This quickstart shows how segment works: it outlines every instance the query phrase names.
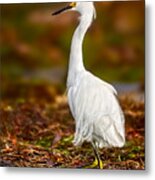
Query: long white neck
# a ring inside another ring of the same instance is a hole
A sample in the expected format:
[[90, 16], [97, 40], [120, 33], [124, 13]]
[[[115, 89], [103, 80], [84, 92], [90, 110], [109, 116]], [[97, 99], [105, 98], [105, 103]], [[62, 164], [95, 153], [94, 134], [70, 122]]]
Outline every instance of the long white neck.
[[80, 21], [79, 25], [75, 31], [72, 39], [70, 55], [69, 65], [67, 81], [67, 87], [73, 86], [71, 85], [75, 82], [76, 76], [76, 75], [82, 71], [85, 71], [85, 68], [83, 63], [82, 46], [83, 40], [86, 32], [90, 25], [92, 21], [92, 16], [82, 15], [80, 19]]

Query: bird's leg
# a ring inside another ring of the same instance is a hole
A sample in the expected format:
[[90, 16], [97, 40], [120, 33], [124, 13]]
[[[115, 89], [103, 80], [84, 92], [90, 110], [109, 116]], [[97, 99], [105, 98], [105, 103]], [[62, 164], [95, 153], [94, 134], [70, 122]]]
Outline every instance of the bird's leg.
[[92, 143], [92, 145], [94, 152], [95, 156], [95, 160], [93, 164], [95, 165], [95, 164], [99, 166], [100, 169], [103, 169], [103, 163], [100, 157], [98, 152], [98, 148], [96, 147], [95, 143]]

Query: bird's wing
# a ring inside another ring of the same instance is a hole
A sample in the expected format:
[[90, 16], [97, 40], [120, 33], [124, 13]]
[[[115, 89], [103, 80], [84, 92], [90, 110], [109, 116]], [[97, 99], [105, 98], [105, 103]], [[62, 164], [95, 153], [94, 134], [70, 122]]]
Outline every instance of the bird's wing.
[[89, 76], [93, 77], [90, 79], [94, 79], [95, 82], [96, 80], [96, 84], [98, 81], [99, 84], [103, 84], [103, 86], [107, 88], [113, 93], [116, 95], [117, 95], [117, 92], [115, 88], [110, 84], [102, 80], [96, 76], [93, 75], [89, 72], [87, 72]]
[[[94, 103], [87, 106], [89, 106], [89, 111], [93, 113], [92, 114], [91, 116], [95, 119], [93, 120], [92, 120], [97, 128], [96, 134], [101, 137], [102, 136], [106, 141], [107, 139], [108, 144], [112, 146], [117, 146], [121, 147], [124, 143], [125, 139], [124, 124], [125, 121], [124, 116], [118, 101], [116, 91], [111, 85], [95, 77], [91, 74], [88, 74], [89, 78], [87, 78], [92, 87], [92, 95], [88, 98], [92, 99], [90, 101]], [[101, 142], [100, 147], [104, 146]], [[95, 115], [96, 113], [96, 118], [92, 116]]]
[[[120, 140], [120, 136], [124, 138], [124, 117], [116, 97], [115, 89], [112, 86], [89, 73], [86, 73], [80, 76], [81, 78], [78, 83], [74, 86], [69, 88], [68, 93], [68, 97], [70, 109], [74, 118], [76, 121], [76, 127], [75, 140], [76, 144], [80, 144], [85, 139], [89, 139], [93, 133], [93, 131], [94, 125], [98, 129], [96, 132], [97, 134], [105, 139], [107, 139], [110, 145], [111, 133], [112, 135], [115, 131], [115, 136], [113, 136], [113, 138], [118, 137]], [[112, 142], [116, 141], [114, 138]]]

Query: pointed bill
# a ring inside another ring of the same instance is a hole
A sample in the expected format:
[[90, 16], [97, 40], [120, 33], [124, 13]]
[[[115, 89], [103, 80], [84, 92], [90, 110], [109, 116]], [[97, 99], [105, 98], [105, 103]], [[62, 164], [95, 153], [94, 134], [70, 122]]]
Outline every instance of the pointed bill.
[[69, 5], [65, 7], [52, 13], [53, 17], [55, 15], [61, 14], [61, 13], [70, 9], [72, 9], [72, 7], [73, 6]]

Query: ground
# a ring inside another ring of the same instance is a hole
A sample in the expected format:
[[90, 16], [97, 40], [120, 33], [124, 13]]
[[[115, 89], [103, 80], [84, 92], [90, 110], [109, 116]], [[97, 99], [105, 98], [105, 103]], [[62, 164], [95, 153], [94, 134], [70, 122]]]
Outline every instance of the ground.
[[[85, 143], [80, 147], [75, 147], [72, 143], [75, 126], [75, 122], [70, 113], [65, 96], [58, 96], [52, 103], [44, 101], [35, 101], [30, 102], [20, 99], [18, 101], [6, 100], [0, 103], [0, 114], [1, 118], [0, 123], [0, 165], [3, 166], [28, 167], [38, 167], [81, 168], [88, 168], [94, 160], [94, 155], [90, 144]], [[124, 112], [126, 120], [126, 145], [122, 148], [104, 148], [100, 150], [101, 158], [104, 164], [104, 169], [145, 169], [144, 138], [144, 101], [138, 101], [130, 95], [123, 95], [119, 96], [120, 102]]]

